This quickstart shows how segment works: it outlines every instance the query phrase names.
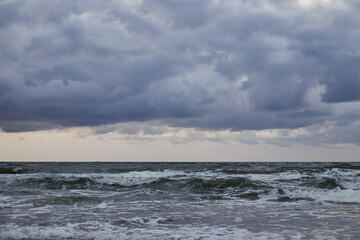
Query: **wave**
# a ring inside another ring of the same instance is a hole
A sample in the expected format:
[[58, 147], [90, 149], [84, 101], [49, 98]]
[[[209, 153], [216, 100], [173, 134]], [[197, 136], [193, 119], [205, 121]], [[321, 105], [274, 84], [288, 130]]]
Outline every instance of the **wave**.
[[340, 184], [338, 183], [336, 179], [332, 178], [325, 178], [319, 182], [316, 186], [316, 187], [325, 189], [329, 189], [342, 188]]
[[42, 178], [30, 178], [28, 179], [28, 183], [36, 185], [46, 189], [53, 189], [51, 190], [60, 189], [86, 189], [90, 187], [91, 185], [95, 185], [96, 183], [93, 179], [86, 177], [82, 177], [70, 179], [62, 179], [50, 177], [46, 177]]
[[20, 174], [28, 172], [26, 171], [28, 170], [20, 168], [4, 167], [0, 167], [0, 174]]
[[12, 177], [0, 176], [0, 180], [14, 187], [17, 186], [28, 185], [43, 188], [55, 189], [62, 188], [81, 188], [99, 185], [98, 186], [106, 185], [110, 186], [127, 187], [137, 186], [153, 182], [159, 180], [160, 178], [173, 177], [179, 178], [186, 177], [182, 172], [174, 171], [160, 171], [156, 172], [146, 171], [131, 171], [133, 172], [120, 173], [114, 174], [116, 173], [85, 173], [81, 174], [63, 173], [59, 174], [55, 173], [37, 173], [14, 175]]
[[256, 190], [270, 187], [262, 184], [257, 181], [253, 181], [247, 178], [242, 177], [224, 178], [214, 178], [210, 179], [194, 177], [190, 175], [156, 172], [151, 174], [143, 173], [139, 174], [135, 177], [136, 173], [132, 172], [131, 174], [93, 174], [71, 175], [55, 175], [51, 176], [45, 175], [27, 178], [23, 183], [47, 189], [75, 189], [102, 188], [106, 189], [115, 188], [125, 188], [138, 187], [164, 189], [170, 188], [174, 190], [188, 190], [195, 193], [203, 193], [215, 191], [220, 192], [227, 190], [243, 190], [252, 189]]
[[200, 178], [196, 178], [188, 180], [186, 184], [186, 186], [193, 190], [201, 192], [206, 191], [221, 191], [231, 189], [239, 189], [246, 190], [250, 188], [255, 190], [260, 188], [267, 187], [266, 186], [258, 184], [254, 181], [249, 180], [248, 178], [240, 177], [234, 177], [236, 178], [215, 179], [205, 180]]
[[307, 172], [303, 173], [296, 170], [291, 170], [270, 174], [257, 173], [249, 174], [250, 173], [243, 174], [235, 171], [230, 174], [223, 171], [197, 171], [169, 170], [151, 171], [147, 170], [116, 173], [83, 173], [79, 174], [67, 173], [42, 173], [20, 174], [12, 173], [16, 171], [23, 171], [23, 169], [1, 168], [13, 175], [0, 177], [0, 182], [6, 182], [8, 186], [21, 188], [22, 187], [41, 190], [56, 190], [60, 189], [67, 190], [73, 190], [77, 189], [101, 191], [132, 191], [135, 189], [148, 191], [157, 190], [153, 193], [161, 191], [172, 194], [181, 194], [185, 196], [187, 194], [199, 196], [204, 199], [221, 199], [236, 198], [249, 200], [292, 201], [308, 200], [313, 201], [326, 201], [350, 203], [360, 203], [360, 199], [359, 170], [353, 170], [335, 169], [312, 173]]

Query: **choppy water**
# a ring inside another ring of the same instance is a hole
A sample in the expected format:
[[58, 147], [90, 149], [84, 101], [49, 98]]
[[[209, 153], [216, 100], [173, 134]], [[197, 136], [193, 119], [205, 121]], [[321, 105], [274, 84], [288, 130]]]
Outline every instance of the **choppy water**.
[[0, 239], [325, 239], [360, 239], [360, 163], [121, 163], [0, 163]]

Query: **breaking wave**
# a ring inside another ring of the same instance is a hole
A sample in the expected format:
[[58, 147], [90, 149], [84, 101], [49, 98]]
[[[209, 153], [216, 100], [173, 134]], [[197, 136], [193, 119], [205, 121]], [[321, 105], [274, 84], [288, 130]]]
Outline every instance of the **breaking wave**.
[[[234, 198], [254, 200], [297, 201], [301, 200], [318, 201], [327, 201], [343, 203], [360, 203], [360, 195], [359, 170], [345, 171], [338, 169], [329, 170], [314, 173], [308, 172], [301, 173], [301, 172], [294, 170], [272, 173], [245, 173], [238, 171], [234, 171], [230, 173], [226, 171], [182, 171], [176, 170], [146, 171], [132, 171], [117, 173], [87, 173], [83, 174], [67, 173], [52, 174], [50, 173], [34, 173], [28, 174], [24, 173], [20, 174], [23, 170], [10, 168], [1, 168], [0, 181], [6, 182], [11, 186], [30, 186], [35, 189], [56, 190], [67, 190], [86, 189], [100, 191], [119, 191], [129, 189], [155, 190], [178, 194], [193, 194], [204, 197], [217, 195], [219, 199]], [[9, 174], [14, 177], [6, 177]]]

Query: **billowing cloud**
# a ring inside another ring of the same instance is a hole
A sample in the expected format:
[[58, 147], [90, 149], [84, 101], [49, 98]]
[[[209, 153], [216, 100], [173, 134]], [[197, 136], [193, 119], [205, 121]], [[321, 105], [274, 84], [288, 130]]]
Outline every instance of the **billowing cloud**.
[[[81, 126], [101, 126], [109, 124], [132, 122], [144, 123], [154, 121], [172, 128], [188, 128], [208, 130], [237, 131], [251, 130], [321, 128], [330, 122], [332, 136], [341, 136], [357, 126], [359, 121], [360, 79], [360, 18], [359, 14], [360, 6], [357, 0], [341, 1], [336, 0], [248, 1], [176, 1], [141, 0], [133, 1], [78, 1], [10, 0], [0, 2], [0, 126], [3, 131], [14, 132]], [[359, 144], [358, 138], [345, 138], [339, 142]], [[301, 142], [312, 141], [307, 135], [295, 140]], [[337, 142], [334, 137], [328, 141]]]

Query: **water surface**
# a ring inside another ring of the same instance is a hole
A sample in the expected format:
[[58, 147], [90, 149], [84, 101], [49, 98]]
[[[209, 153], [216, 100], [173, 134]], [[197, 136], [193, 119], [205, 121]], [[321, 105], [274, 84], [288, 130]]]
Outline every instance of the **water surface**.
[[2, 162], [0, 166], [0, 239], [360, 239], [360, 163], [120, 163], [10, 163]]

